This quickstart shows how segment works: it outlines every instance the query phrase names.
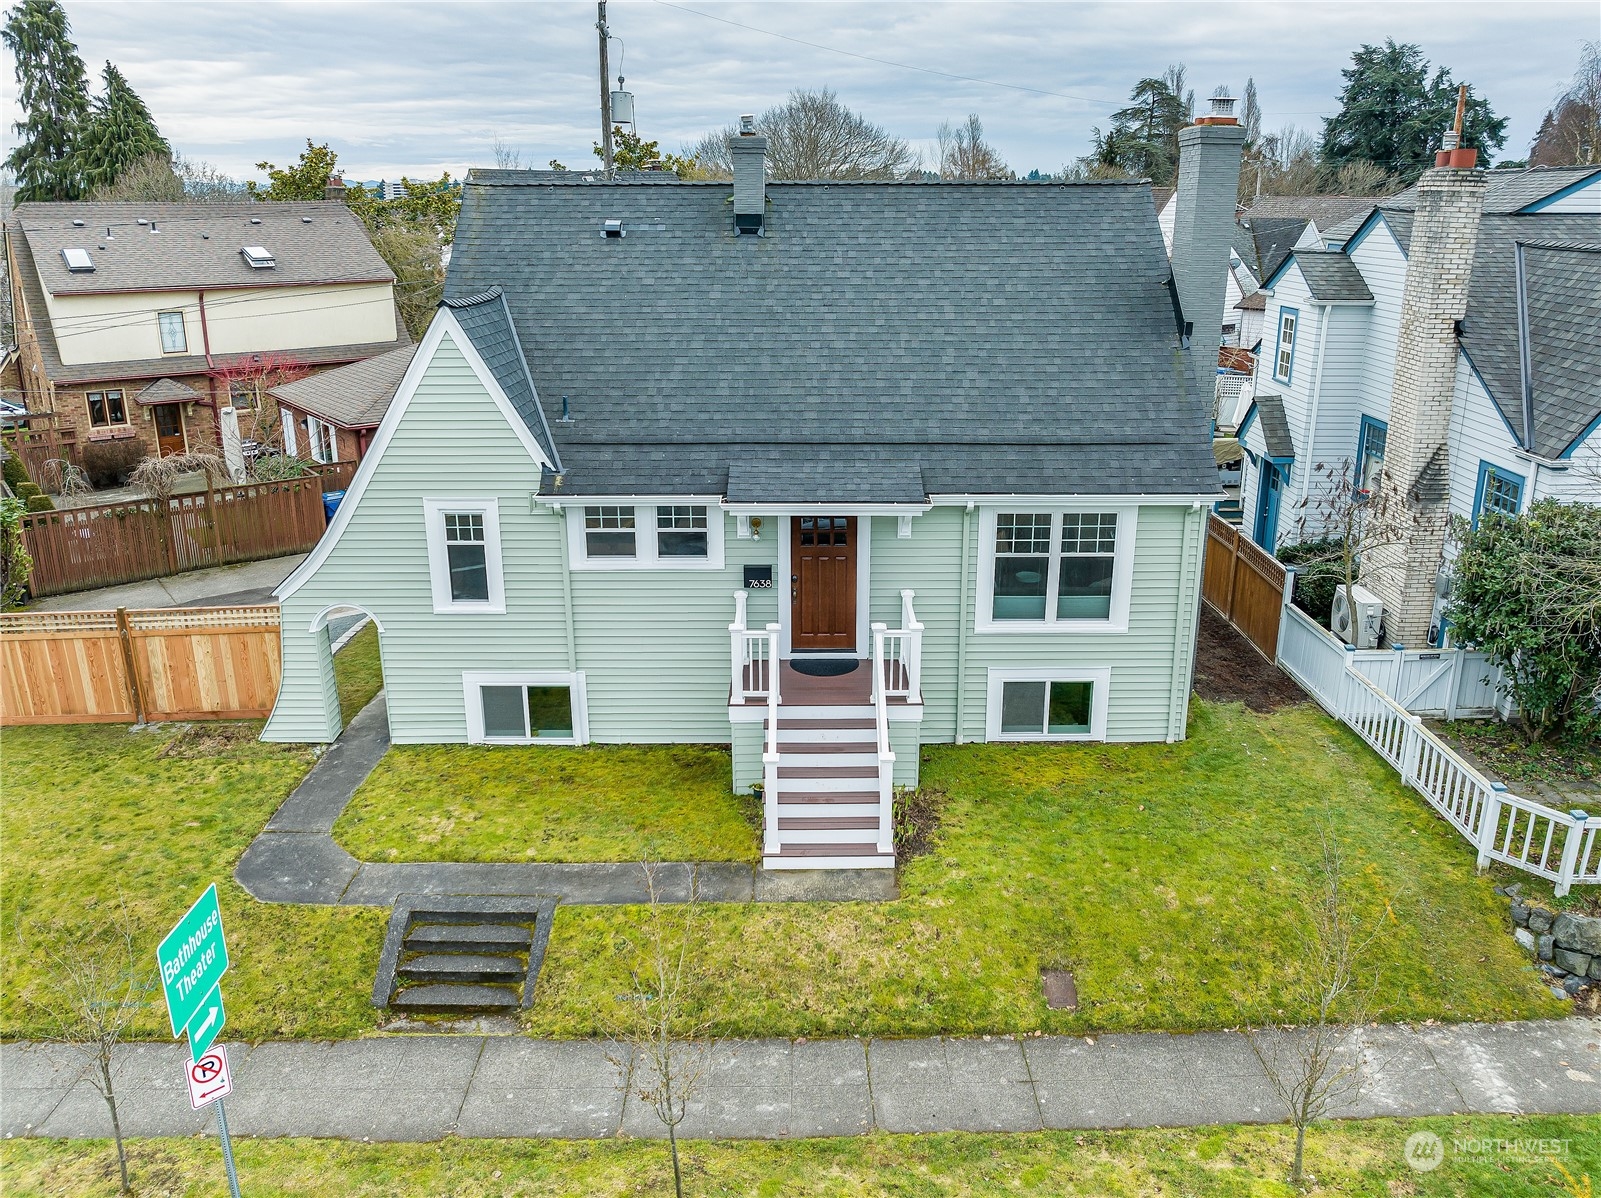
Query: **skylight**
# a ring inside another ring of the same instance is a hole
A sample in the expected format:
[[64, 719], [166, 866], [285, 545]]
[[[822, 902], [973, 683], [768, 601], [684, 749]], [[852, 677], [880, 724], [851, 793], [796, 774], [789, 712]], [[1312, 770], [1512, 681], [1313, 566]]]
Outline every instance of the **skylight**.
[[87, 249], [79, 247], [68, 247], [60, 251], [70, 273], [91, 273], [96, 269]]
[[246, 246], [241, 249], [240, 253], [247, 263], [254, 269], [270, 269], [276, 267], [276, 260], [274, 256], [267, 248], [260, 246]]

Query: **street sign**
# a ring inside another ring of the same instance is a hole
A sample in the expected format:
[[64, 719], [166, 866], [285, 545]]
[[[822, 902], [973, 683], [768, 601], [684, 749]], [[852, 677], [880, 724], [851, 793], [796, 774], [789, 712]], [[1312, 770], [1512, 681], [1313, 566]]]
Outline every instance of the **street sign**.
[[189, 1042], [192, 1061], [199, 1061], [216, 1039], [227, 1021], [220, 986], [215, 987], [195, 1012], [185, 1029]]
[[174, 1037], [179, 1037], [215, 989], [229, 965], [224, 939], [216, 889], [213, 883], [157, 947], [158, 965]]
[[231, 1079], [223, 1046], [217, 1046], [186, 1065], [186, 1075], [192, 1107], [199, 1110], [211, 1103], [225, 1097], [231, 1093]]

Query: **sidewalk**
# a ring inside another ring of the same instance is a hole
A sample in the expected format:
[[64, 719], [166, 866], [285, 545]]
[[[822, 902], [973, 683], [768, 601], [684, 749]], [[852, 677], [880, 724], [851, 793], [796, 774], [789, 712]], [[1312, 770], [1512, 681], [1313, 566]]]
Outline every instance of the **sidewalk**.
[[[987, 1131], [992, 1132], [1282, 1122], [1283, 1116], [1247, 1038], [1236, 1032], [1156, 1033], [1076, 1037], [721, 1042], [711, 1052], [710, 1067], [679, 1134], [686, 1137], [779, 1139], [889, 1132]], [[284, 1042], [228, 1046], [235, 1093], [227, 1100], [230, 1128], [239, 1135], [426, 1141], [446, 1136], [592, 1138], [664, 1135], [651, 1110], [619, 1087], [619, 1069], [607, 1058], [628, 1052], [597, 1041], [537, 1041], [522, 1036], [406, 1036], [335, 1042]], [[1358, 1099], [1333, 1113], [1350, 1118], [1475, 1113], [1601, 1113], [1601, 1020], [1574, 1018], [1560, 1021], [1413, 1028], [1398, 1025], [1364, 1029], [1360, 1051], [1366, 1084]], [[101, 1138], [110, 1134], [108, 1110], [67, 1048], [30, 1044], [0, 1045], [5, 1098], [0, 1135]], [[183, 1075], [189, 1056], [184, 1043], [127, 1045], [119, 1054], [119, 1112], [126, 1135], [188, 1135], [210, 1130], [215, 1114], [190, 1110]]]
[[189, 606], [217, 606], [273, 603], [272, 592], [307, 556], [298, 554], [193, 571], [110, 587], [46, 597], [27, 604], [27, 611], [67, 611], [108, 610], [118, 608], [149, 609]]

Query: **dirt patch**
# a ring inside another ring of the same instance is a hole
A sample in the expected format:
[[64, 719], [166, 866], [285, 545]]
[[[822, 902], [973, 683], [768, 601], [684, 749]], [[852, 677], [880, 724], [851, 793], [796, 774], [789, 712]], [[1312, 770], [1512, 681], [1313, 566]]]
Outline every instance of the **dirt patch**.
[[255, 740], [259, 731], [259, 725], [252, 723], [190, 724], [178, 732], [159, 755], [165, 758], [206, 758], [227, 754]]
[[1241, 702], [1257, 713], [1269, 713], [1280, 708], [1310, 701], [1305, 692], [1273, 663], [1264, 658], [1250, 643], [1207, 604], [1202, 603], [1197, 641], [1193, 688], [1198, 697], [1210, 702]]
[[896, 858], [900, 864], [930, 851], [948, 793], [943, 788], [925, 787], [897, 794], [894, 805]]
[[1577, 739], [1529, 744], [1516, 729], [1498, 720], [1462, 720], [1451, 722], [1430, 719], [1425, 723], [1484, 773], [1511, 786], [1534, 792], [1539, 798], [1556, 804], [1594, 802], [1601, 797], [1601, 744]]

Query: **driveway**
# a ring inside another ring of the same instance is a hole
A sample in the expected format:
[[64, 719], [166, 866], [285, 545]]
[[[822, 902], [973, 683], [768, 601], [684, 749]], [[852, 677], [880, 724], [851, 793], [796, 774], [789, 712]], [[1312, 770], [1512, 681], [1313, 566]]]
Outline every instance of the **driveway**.
[[306, 555], [299, 554], [200, 570], [115, 586], [46, 597], [28, 604], [28, 611], [68, 611], [107, 610], [123, 607], [134, 609], [268, 604], [273, 602], [272, 591], [303, 561]]

